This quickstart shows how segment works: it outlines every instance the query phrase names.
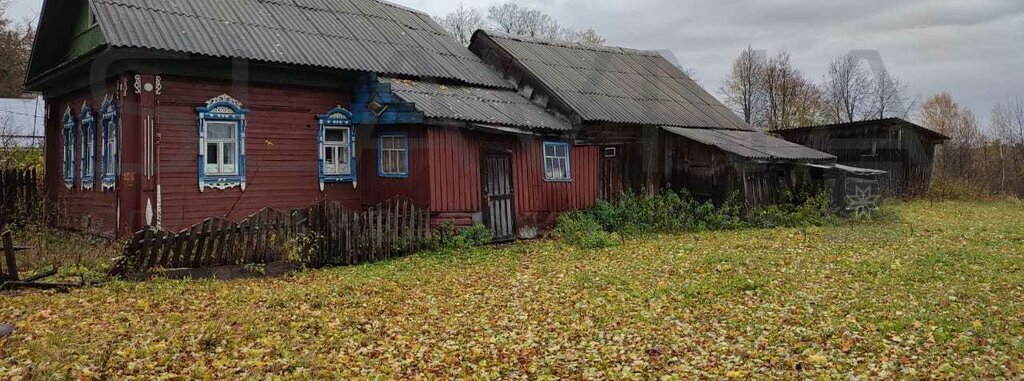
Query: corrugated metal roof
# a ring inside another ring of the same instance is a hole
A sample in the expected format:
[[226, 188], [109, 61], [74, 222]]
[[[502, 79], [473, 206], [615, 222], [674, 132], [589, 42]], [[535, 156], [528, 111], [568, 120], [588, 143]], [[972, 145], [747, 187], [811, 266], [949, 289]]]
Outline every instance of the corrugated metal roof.
[[877, 126], [881, 127], [890, 126], [912, 128], [917, 129], [926, 135], [936, 140], [950, 140], [950, 138], [944, 134], [933, 129], [916, 124], [901, 118], [889, 118], [865, 120], [856, 122], [807, 126], [777, 131], [775, 133], [785, 136], [797, 132], [812, 130], [835, 129], [866, 127], [873, 127]]
[[427, 15], [392, 4], [374, 0], [89, 0], [108, 45], [119, 47], [146, 48], [221, 57], [235, 57], [267, 62], [456, 80], [469, 84], [503, 88], [512, 88], [506, 81], [450, 36]]
[[535, 76], [585, 120], [622, 123], [744, 130], [753, 130], [749, 125], [663, 57], [655, 52], [614, 47], [608, 47], [544, 40], [479, 31], [471, 48], [478, 49], [481, 36], [489, 38], [499, 47], [508, 53], [527, 71]]
[[701, 129], [672, 127], [662, 127], [669, 132], [708, 145], [718, 148], [745, 158], [765, 160], [791, 160], [824, 161], [836, 160], [835, 156], [822, 152], [756, 131], [722, 130]]
[[434, 83], [381, 78], [391, 84], [392, 92], [404, 101], [415, 103], [417, 109], [423, 112], [426, 117], [535, 129], [545, 129], [561, 131], [572, 130], [571, 124], [559, 118], [515, 92], [507, 90], [462, 86], [447, 86]]

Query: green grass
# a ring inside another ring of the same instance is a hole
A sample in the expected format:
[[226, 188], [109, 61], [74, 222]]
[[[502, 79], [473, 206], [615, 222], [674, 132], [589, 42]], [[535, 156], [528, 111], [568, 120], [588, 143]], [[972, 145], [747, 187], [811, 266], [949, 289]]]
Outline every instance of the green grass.
[[407, 378], [657, 378], [670, 375], [680, 379], [733, 378], [837, 379], [1024, 378], [1024, 203], [982, 202], [913, 203], [900, 206], [900, 220], [815, 228], [755, 230], [655, 236], [629, 240], [615, 248], [587, 250], [552, 241], [423, 255], [363, 266], [310, 271], [271, 280], [118, 282], [65, 294], [28, 293], [0, 295], [0, 322], [16, 323], [19, 331], [0, 345], [0, 378], [30, 376], [34, 379], [95, 378], [153, 379], [160, 374], [193, 378], [359, 378], [382, 379]]

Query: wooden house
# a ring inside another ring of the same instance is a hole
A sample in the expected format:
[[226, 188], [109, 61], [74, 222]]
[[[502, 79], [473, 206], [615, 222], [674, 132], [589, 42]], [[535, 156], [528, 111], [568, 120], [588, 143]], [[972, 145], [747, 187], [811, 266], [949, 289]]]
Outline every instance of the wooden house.
[[777, 134], [786, 140], [837, 156], [839, 164], [885, 171], [880, 177], [880, 190], [883, 195], [900, 197], [919, 195], [927, 192], [930, 184], [935, 147], [950, 138], [933, 130], [899, 118], [862, 121], [850, 123], [815, 126], [778, 131]]
[[487, 223], [499, 239], [513, 238], [522, 221], [552, 220], [555, 213], [591, 205], [596, 200], [597, 148], [566, 145], [570, 124], [517, 94], [515, 88], [452, 38], [426, 14], [384, 2], [369, 0], [292, 2], [189, 0], [46, 1], [28, 76], [28, 87], [43, 93], [48, 105], [46, 124], [46, 182], [49, 200], [60, 209], [61, 225], [111, 236], [125, 236], [148, 224], [178, 230], [209, 217], [241, 218], [266, 206], [286, 210], [329, 199], [357, 209], [403, 195], [432, 210], [436, 221], [453, 221], [459, 225]]
[[810, 171], [806, 164], [827, 164], [835, 162], [834, 156], [758, 132], [657, 52], [542, 40], [483, 31], [477, 31], [469, 48], [512, 82], [523, 96], [555, 113], [565, 116], [573, 123], [575, 145], [600, 147], [600, 196], [610, 197], [627, 188], [635, 190], [685, 189], [697, 196], [718, 201], [736, 193], [751, 206], [775, 202], [781, 190], [799, 185]]
[[[456, 42], [426, 14], [381, 1], [143, 0], [45, 1], [28, 75], [28, 88], [42, 92], [47, 101], [46, 134], [47, 198], [60, 212], [58, 222], [64, 226], [110, 236], [124, 236], [148, 225], [176, 231], [212, 216], [237, 220], [265, 207], [287, 210], [330, 199], [356, 210], [402, 195], [431, 210], [434, 223], [485, 224], [499, 240], [534, 236], [565, 211], [586, 208], [625, 189], [694, 186], [714, 181], [707, 194], [724, 194], [735, 189], [761, 194], [767, 189], [754, 184], [792, 177], [798, 163], [833, 160], [827, 155], [757, 133], [661, 57], [647, 52], [520, 41], [479, 33], [471, 51]], [[526, 62], [541, 62], [533, 48], [551, 49], [553, 74]], [[532, 49], [512, 50], [503, 41], [520, 43]]]

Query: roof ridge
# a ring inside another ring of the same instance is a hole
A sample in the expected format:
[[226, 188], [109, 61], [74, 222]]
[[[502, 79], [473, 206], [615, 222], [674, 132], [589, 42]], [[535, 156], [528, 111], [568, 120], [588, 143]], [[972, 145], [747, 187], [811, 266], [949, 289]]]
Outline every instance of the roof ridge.
[[[182, 17], [257, 28], [273, 31], [284, 31], [302, 34], [310, 36], [327, 36], [343, 40], [362, 43], [369, 42], [378, 43], [407, 48], [423, 48], [439, 55], [449, 57], [468, 62], [484, 62], [478, 57], [468, 57], [434, 49], [430, 47], [419, 46], [391, 41], [378, 41], [354, 38], [321, 32], [313, 32], [283, 27], [277, 27], [245, 22], [236, 22], [197, 14], [195, 15], [182, 12], [156, 8], [144, 5], [130, 4], [121, 0], [93, 0], [102, 3], [117, 6], [137, 9], [143, 11], [162, 13]], [[329, 12], [355, 16], [367, 17], [396, 22], [406, 27], [412, 27], [395, 19], [390, 19], [373, 15], [340, 11], [328, 10]], [[308, 7], [295, 3], [294, 7], [316, 10], [316, 8]], [[416, 29], [437, 35], [432, 31], [424, 29]]]
[[636, 55], [653, 56], [662, 57], [657, 51], [641, 49], [613, 46], [585, 44], [576, 42], [557, 40], [510, 34], [492, 30], [480, 29], [484, 34], [490, 37], [517, 41], [521, 42], [555, 46], [574, 49], [629, 55]]

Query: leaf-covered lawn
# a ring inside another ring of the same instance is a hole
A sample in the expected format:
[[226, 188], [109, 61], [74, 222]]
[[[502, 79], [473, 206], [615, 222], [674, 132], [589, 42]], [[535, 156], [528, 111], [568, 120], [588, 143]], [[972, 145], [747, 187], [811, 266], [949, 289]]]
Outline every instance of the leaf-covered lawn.
[[821, 228], [687, 234], [634, 240], [612, 250], [584, 251], [553, 242], [539, 242], [449, 255], [427, 254], [366, 266], [309, 271], [277, 279], [227, 281], [165, 281], [114, 284], [62, 294], [0, 294], [0, 322], [15, 322], [19, 331], [0, 345], [0, 376], [48, 378], [258, 378], [276, 374], [285, 378], [642, 378], [807, 378], [818, 379], [937, 378], [1024, 378], [1024, 204], [1017, 202], [992, 203], [915, 203], [901, 206], [901, 222]]

